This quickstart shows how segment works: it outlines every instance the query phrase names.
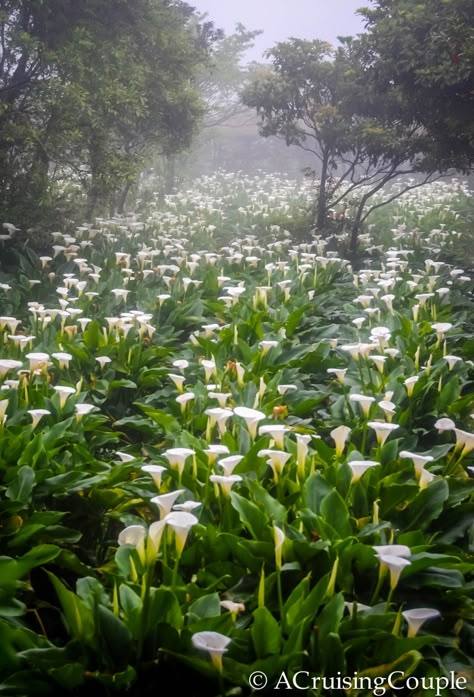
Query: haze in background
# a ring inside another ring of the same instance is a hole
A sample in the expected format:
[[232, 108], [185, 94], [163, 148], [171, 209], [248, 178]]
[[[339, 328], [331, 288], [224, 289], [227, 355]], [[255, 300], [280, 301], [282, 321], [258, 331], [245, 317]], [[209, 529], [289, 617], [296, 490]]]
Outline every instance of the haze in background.
[[262, 61], [262, 53], [277, 42], [285, 40], [290, 37], [324, 40], [337, 45], [337, 36], [354, 35], [364, 30], [361, 17], [354, 14], [358, 8], [368, 4], [362, 0], [194, 0], [189, 3], [203, 13], [208, 13], [208, 19], [215, 22], [216, 26], [225, 30], [227, 34], [232, 33], [238, 21], [250, 30], [264, 30], [263, 34], [256, 39], [255, 46], [248, 54], [248, 60]]

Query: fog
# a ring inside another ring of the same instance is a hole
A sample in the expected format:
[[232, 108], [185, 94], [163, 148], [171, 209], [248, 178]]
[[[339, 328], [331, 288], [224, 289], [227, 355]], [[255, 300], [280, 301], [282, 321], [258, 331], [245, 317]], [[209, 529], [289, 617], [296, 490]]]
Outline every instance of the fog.
[[277, 42], [292, 37], [311, 39], [320, 39], [336, 44], [338, 35], [353, 35], [363, 31], [362, 18], [355, 14], [356, 9], [366, 4], [361, 0], [300, 0], [195, 0], [191, 4], [201, 12], [208, 13], [209, 19], [228, 33], [232, 33], [236, 23], [240, 22], [249, 30], [263, 30], [263, 34], [257, 38], [254, 49], [248, 55], [249, 60], [261, 61], [263, 52]]

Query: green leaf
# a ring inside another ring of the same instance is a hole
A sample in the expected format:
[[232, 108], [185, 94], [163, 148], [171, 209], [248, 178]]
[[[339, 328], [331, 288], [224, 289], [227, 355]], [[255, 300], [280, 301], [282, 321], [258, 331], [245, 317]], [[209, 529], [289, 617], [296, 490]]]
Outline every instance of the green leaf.
[[47, 572], [52, 582], [57, 594], [62, 607], [68, 631], [70, 632], [71, 636], [87, 646], [95, 647], [95, 630], [92, 612], [83, 601], [65, 586], [54, 574]]
[[270, 656], [280, 654], [281, 638], [281, 634], [280, 627], [277, 621], [266, 607], [261, 607], [254, 611], [253, 615], [254, 621], [251, 630], [251, 634], [254, 647], [257, 658], [264, 658]]
[[12, 500], [21, 502], [26, 504], [31, 502], [32, 492], [35, 486], [35, 472], [30, 466], [24, 465], [18, 471], [16, 477], [10, 485], [5, 493], [6, 497]]
[[159, 588], [157, 589], [151, 589], [150, 598], [147, 616], [147, 631], [152, 632], [155, 626], [160, 623], [166, 623], [178, 630], [182, 629], [184, 621], [179, 602], [172, 590], [165, 588]]
[[26, 573], [33, 568], [47, 563], [57, 558], [62, 553], [62, 549], [58, 546], [50, 544], [44, 544], [34, 547], [21, 557], [18, 560], [18, 568], [22, 570], [22, 574]]
[[129, 389], [137, 389], [137, 385], [133, 381], [126, 379], [121, 379], [119, 380], [114, 380], [109, 383], [109, 388], [110, 390], [122, 388]]
[[177, 419], [170, 414], [162, 410], [153, 408], [145, 404], [135, 402], [134, 405], [140, 409], [150, 418], [164, 429], [166, 433], [178, 433], [183, 429]]
[[318, 638], [320, 650], [323, 651], [326, 638], [331, 633], [337, 634], [344, 612], [345, 607], [344, 602], [344, 597], [342, 593], [336, 593], [325, 606], [317, 619], [318, 629]]
[[449, 496], [449, 487], [447, 481], [443, 479], [438, 479], [433, 482], [426, 488], [421, 491], [403, 513], [404, 531], [416, 529], [426, 530], [432, 521], [437, 519], [443, 511], [444, 505]]
[[132, 652], [132, 638], [130, 632], [122, 620], [115, 616], [113, 612], [102, 605], [98, 605], [97, 610], [97, 631], [101, 639], [102, 648], [110, 657], [115, 665], [122, 666], [127, 664]]
[[208, 617], [213, 617], [221, 614], [220, 599], [218, 593], [214, 593], [200, 597], [191, 604], [188, 610], [189, 621], [191, 622]]
[[246, 483], [254, 501], [268, 516], [270, 520], [280, 523], [285, 523], [288, 513], [287, 508], [269, 494], [263, 486], [259, 483], [249, 479]]
[[451, 377], [442, 389], [437, 401], [437, 408], [440, 414], [441, 413], [449, 412], [449, 407], [459, 399], [460, 395], [460, 389], [458, 377]]
[[330, 493], [325, 496], [321, 503], [320, 510], [321, 517], [339, 534], [341, 539], [352, 536], [353, 532], [349, 518], [349, 511], [345, 502], [335, 488]]
[[[399, 680], [394, 676], [394, 684], [402, 682], [413, 673], [419, 664], [423, 659], [423, 655], [419, 652], [414, 650], [406, 653], [396, 659], [392, 662], [379, 665], [358, 671], [358, 679], [366, 677], [371, 679], [388, 677], [391, 674], [397, 671], [399, 672]], [[361, 689], [351, 689], [347, 690], [348, 697], [355, 697], [366, 694], [365, 687]], [[365, 684], [361, 680], [359, 684]]]
[[231, 503], [234, 508], [239, 514], [241, 520], [251, 534], [256, 541], [267, 540], [271, 537], [269, 521], [262, 511], [253, 503], [249, 501], [235, 492], [231, 490]]
[[69, 663], [59, 667], [50, 667], [48, 670], [48, 674], [52, 679], [56, 683], [65, 690], [72, 690], [83, 684], [85, 680], [85, 671], [84, 666], [80, 663]]
[[307, 507], [313, 512], [319, 515], [321, 504], [324, 498], [329, 495], [333, 488], [320, 473], [315, 473], [307, 479], [304, 485], [304, 496]]

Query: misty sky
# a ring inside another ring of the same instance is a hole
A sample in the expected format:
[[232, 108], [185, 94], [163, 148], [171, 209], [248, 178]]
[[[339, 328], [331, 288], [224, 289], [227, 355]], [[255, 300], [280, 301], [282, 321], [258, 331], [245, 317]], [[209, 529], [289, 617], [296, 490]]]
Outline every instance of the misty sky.
[[207, 12], [210, 20], [214, 21], [217, 27], [224, 29], [228, 33], [232, 33], [237, 22], [241, 22], [247, 29], [264, 29], [264, 34], [257, 38], [255, 47], [248, 57], [253, 60], [261, 60], [263, 51], [278, 42], [284, 40], [291, 36], [310, 39], [318, 38], [336, 44], [338, 35], [354, 35], [363, 30], [361, 18], [355, 14], [356, 8], [369, 4], [363, 0], [189, 0], [189, 4], [195, 7], [201, 12]]

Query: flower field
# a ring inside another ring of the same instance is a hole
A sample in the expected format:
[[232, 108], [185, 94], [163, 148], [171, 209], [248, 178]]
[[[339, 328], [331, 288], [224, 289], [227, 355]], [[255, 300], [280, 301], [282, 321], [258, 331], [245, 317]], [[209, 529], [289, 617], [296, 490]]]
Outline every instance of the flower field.
[[449, 186], [434, 185], [446, 221], [412, 245], [414, 232], [404, 221], [433, 214], [424, 194], [410, 194], [393, 225], [391, 244], [384, 248], [368, 235], [364, 241], [370, 252], [356, 270], [320, 237], [294, 241], [284, 227], [310, 199], [310, 189], [273, 176], [252, 180], [238, 175], [216, 175], [158, 205], [150, 192], [143, 199], [141, 216], [103, 220], [66, 232], [51, 232], [51, 253], [40, 257], [25, 249], [15, 273], [0, 274], [0, 693], [6, 695], [86, 694], [154, 694], [163, 683], [194, 697], [251, 693], [255, 670], [267, 674], [269, 692], [281, 675], [353, 676], [352, 682], [306, 694], [361, 696], [371, 694], [361, 678], [378, 679], [389, 694], [388, 676], [396, 674], [394, 694], [436, 695], [435, 679], [448, 678], [459, 688], [443, 694], [467, 695], [472, 688], [474, 505], [474, 346], [473, 281], [468, 270], [449, 265], [438, 254], [450, 233]]

